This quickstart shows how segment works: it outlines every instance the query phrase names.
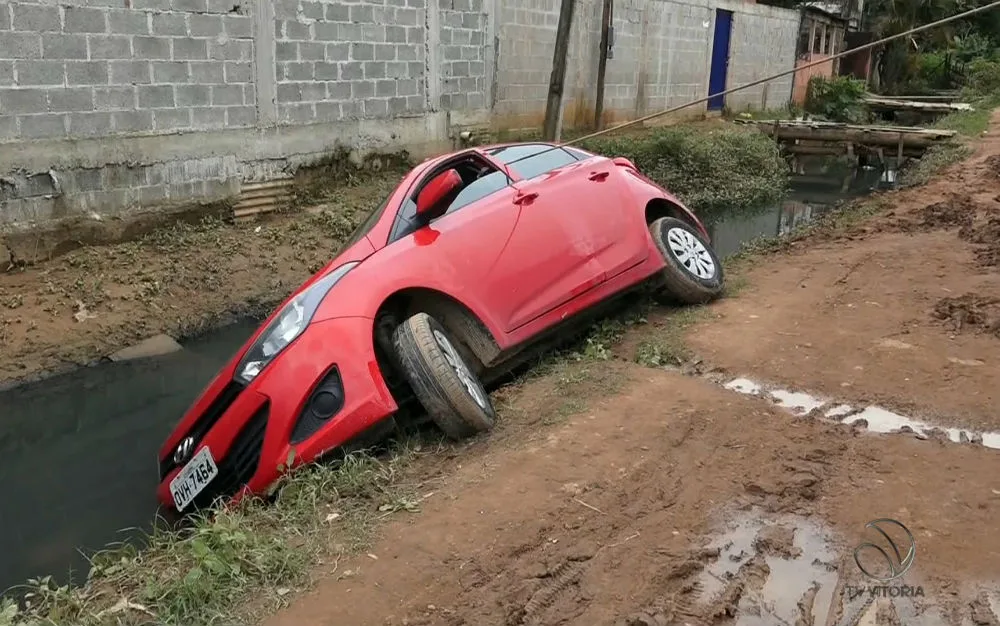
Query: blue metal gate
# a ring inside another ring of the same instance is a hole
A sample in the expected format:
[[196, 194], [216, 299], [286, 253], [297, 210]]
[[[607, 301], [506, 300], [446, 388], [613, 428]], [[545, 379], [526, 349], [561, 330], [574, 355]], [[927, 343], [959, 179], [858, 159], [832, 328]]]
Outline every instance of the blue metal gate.
[[[727, 76], [732, 28], [733, 12], [725, 10], [717, 9], [716, 15], [709, 82], [709, 95], [718, 94], [726, 90]], [[725, 102], [725, 95], [718, 95], [708, 100], [707, 106], [708, 110], [722, 110]]]

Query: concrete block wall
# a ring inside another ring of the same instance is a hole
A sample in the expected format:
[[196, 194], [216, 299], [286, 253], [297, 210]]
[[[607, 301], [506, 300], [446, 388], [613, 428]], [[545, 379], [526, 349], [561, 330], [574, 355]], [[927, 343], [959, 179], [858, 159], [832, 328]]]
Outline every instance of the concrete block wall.
[[233, 9], [235, 3], [204, 0], [137, 0], [132, 8], [73, 6], [52, 2], [0, 2], [0, 53], [0, 141], [13, 139], [82, 138], [113, 134], [252, 126], [255, 120], [252, 69], [253, 57], [252, 18]]
[[[735, 15], [732, 32], [730, 64], [727, 79], [727, 88], [749, 83], [793, 68], [795, 61], [795, 52], [800, 22], [800, 13], [758, 4], [753, 12], [743, 12]], [[774, 109], [787, 105], [791, 99], [793, 83], [793, 74], [725, 96], [727, 106], [734, 111], [753, 109]]]
[[277, 0], [275, 7], [277, 113], [278, 123], [302, 124], [336, 121], [346, 118], [375, 118], [422, 113], [428, 107], [423, 87], [425, 78], [426, 0], [394, 0], [390, 2], [304, 2]]
[[[737, 86], [793, 67], [799, 12], [734, 0], [706, 0], [689, 2], [672, 0], [616, 0], [614, 10], [614, 49], [607, 66], [604, 109], [607, 122], [625, 121], [707, 96], [716, 9], [734, 11], [727, 87]], [[543, 117], [558, 13], [559, 0], [512, 0], [504, 3], [501, 13], [497, 100], [493, 111], [508, 125], [537, 126]], [[602, 0], [580, 0], [576, 5], [567, 76], [565, 125], [592, 122], [598, 61]], [[792, 81], [788, 78], [726, 97], [729, 108], [775, 108], [790, 101]], [[706, 111], [705, 103], [690, 108], [691, 115]]]
[[[283, 176], [344, 144], [361, 152], [405, 147], [418, 157], [452, 148], [457, 131], [468, 126], [503, 128], [539, 127], [543, 118], [560, 0], [80, 0], [0, 0], [0, 238], [66, 221], [156, 212], [237, 196], [243, 183]], [[715, 7], [735, 10], [731, 81], [743, 82], [792, 64], [798, 13], [732, 0], [616, 0], [614, 57], [608, 63], [605, 110], [612, 121], [634, 117], [705, 95]], [[601, 23], [601, 0], [578, 0], [575, 8], [566, 88], [565, 125], [592, 123]], [[774, 106], [789, 97], [790, 81], [731, 102]]]
[[56, 228], [66, 220], [98, 220], [107, 216], [131, 217], [135, 212], [164, 212], [238, 196], [242, 183], [281, 177], [345, 144], [361, 151], [407, 147], [418, 156], [449, 148], [455, 126], [483, 124], [492, 88], [492, 20], [484, 0], [89, 0], [75, 4], [53, 0], [0, 1], [0, 240], [37, 229]]

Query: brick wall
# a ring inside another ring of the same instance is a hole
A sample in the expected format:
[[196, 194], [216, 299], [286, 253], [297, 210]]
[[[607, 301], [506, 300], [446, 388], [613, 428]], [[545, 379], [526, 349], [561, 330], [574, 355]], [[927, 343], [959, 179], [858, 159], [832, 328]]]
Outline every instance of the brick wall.
[[[62, 220], [170, 209], [194, 201], [209, 201], [238, 195], [242, 183], [282, 176], [344, 144], [362, 151], [404, 146], [419, 155], [450, 148], [458, 129], [466, 126], [539, 127], [544, 111], [560, 0], [90, 0], [73, 3], [56, 0], [0, 1], [0, 235]], [[669, 0], [616, 0], [614, 57], [608, 63], [605, 109], [612, 120], [630, 118], [705, 95], [715, 7], [735, 10], [731, 80], [741, 82], [791, 66], [797, 20], [795, 12], [728, 0], [686, 3]], [[571, 126], [592, 122], [601, 22], [601, 0], [580, 0], [576, 4], [567, 74], [565, 124]], [[789, 98], [790, 80], [730, 103], [773, 106]]]

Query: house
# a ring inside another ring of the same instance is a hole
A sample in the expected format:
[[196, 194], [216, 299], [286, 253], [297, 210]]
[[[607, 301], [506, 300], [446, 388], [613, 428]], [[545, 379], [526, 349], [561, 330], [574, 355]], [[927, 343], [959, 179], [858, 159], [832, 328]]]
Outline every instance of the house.
[[[848, 18], [841, 17], [838, 13], [831, 12], [817, 3], [802, 6], [802, 18], [800, 23], [799, 38], [796, 50], [796, 67], [802, 67], [830, 57], [844, 50], [845, 37], [851, 22]], [[792, 102], [800, 106], [805, 103], [809, 80], [815, 76], [832, 77], [840, 74], [840, 59], [832, 59], [827, 63], [819, 63], [794, 74]]]

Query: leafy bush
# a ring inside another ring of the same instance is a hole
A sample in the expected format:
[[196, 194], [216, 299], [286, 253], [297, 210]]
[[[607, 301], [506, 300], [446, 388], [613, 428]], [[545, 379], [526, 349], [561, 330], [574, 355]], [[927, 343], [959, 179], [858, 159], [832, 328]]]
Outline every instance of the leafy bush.
[[827, 78], [820, 76], [813, 76], [808, 83], [805, 107], [807, 112], [838, 122], [861, 123], [866, 122], [869, 116], [867, 108], [863, 101], [866, 91], [866, 87], [864, 81], [844, 76]]
[[728, 126], [710, 130], [693, 126], [680, 126], [662, 129], [651, 129], [640, 135], [605, 136], [585, 141], [580, 147], [607, 156], [622, 156], [628, 158], [647, 176], [676, 195], [692, 209], [701, 212], [753, 209], [781, 198], [786, 188], [788, 169], [776, 143], [752, 127]]
[[975, 60], [969, 63], [966, 69], [966, 82], [963, 97], [970, 99], [974, 99], [991, 96], [1000, 96], [1000, 62], [983, 58]]
[[934, 127], [947, 130], [956, 130], [960, 135], [971, 136], [978, 136], [987, 129], [992, 110], [1000, 106], [1000, 62], [984, 59], [978, 59], [968, 64], [966, 71], [966, 83], [962, 93], [962, 100], [973, 104], [973, 110], [953, 112], [941, 118], [934, 123]]

